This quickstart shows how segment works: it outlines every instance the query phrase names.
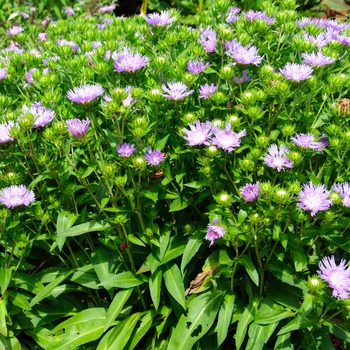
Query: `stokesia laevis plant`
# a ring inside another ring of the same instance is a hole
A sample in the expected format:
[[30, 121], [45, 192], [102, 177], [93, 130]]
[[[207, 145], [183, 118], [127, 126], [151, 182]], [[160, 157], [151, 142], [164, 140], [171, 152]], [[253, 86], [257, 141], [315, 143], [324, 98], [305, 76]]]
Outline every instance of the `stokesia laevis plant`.
[[198, 348], [273, 349], [333, 348], [332, 341], [347, 349], [349, 340], [349, 270], [350, 180], [349, 25], [332, 20], [305, 20], [298, 18], [295, 1], [264, 2], [254, 11], [232, 7], [230, 0], [214, 1], [193, 20], [199, 25], [190, 27], [180, 23], [181, 15], [175, 10], [127, 18], [113, 16], [114, 3], [106, 1], [88, 8], [89, 16], [82, 16], [85, 4], [58, 7], [61, 20], [52, 15], [39, 19], [42, 10], [19, 7], [18, 15], [10, 18], [2, 30], [4, 38], [0, 51], [0, 153], [0, 347], [58, 349], [71, 348], [149, 349], [185, 350]]

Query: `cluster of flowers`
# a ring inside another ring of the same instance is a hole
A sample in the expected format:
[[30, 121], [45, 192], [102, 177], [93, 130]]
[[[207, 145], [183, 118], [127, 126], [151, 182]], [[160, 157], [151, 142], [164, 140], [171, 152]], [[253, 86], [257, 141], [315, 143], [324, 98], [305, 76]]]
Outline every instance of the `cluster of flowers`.
[[[147, 151], [144, 155], [144, 159], [145, 158], [148, 165], [156, 166], [160, 164], [165, 158], [162, 153], [159, 149], [154, 150], [153, 151], [151, 147], [147, 147]], [[117, 147], [117, 152], [120, 157], [127, 158], [132, 156], [136, 150], [135, 145], [133, 144], [128, 143], [124, 143], [118, 146]]]

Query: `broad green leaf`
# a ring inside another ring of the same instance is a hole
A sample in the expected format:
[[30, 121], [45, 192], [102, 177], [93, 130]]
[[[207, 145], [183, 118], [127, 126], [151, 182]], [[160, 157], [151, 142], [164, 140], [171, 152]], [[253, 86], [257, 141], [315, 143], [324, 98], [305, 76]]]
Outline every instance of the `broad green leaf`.
[[154, 192], [147, 190], [143, 190], [145, 191], [141, 191], [139, 195], [141, 197], [145, 197], [152, 200], [155, 203], [157, 203], [158, 197], [158, 192]]
[[[324, 326], [327, 327], [327, 328], [329, 332], [330, 333], [336, 336], [336, 337], [345, 341], [348, 343], [350, 343], [350, 331], [347, 329], [342, 328], [341, 325], [336, 323], [332, 321], [326, 321], [325, 323], [324, 321]], [[345, 324], [344, 327], [346, 328]]]
[[228, 333], [228, 329], [231, 323], [234, 304], [235, 296], [227, 293], [224, 298], [219, 310], [217, 326], [216, 328], [217, 330], [217, 342], [218, 346], [220, 346], [226, 338]]
[[[323, 125], [328, 122], [331, 116], [327, 113], [322, 113], [313, 124], [312, 127], [314, 129], [318, 129]], [[332, 1], [330, 0], [323, 0], [324, 2], [328, 1]], [[334, 0], [337, 2], [339, 2], [339, 0]], [[350, 9], [350, 6], [347, 8]], [[331, 7], [330, 5], [329, 7]]]
[[113, 277], [115, 275], [110, 272], [111, 266], [111, 258], [107, 252], [101, 247], [100, 247], [92, 253], [92, 265], [95, 272], [98, 277], [99, 281], [102, 283], [109, 279], [112, 275]]
[[231, 266], [233, 265], [233, 260], [230, 256], [227, 249], [223, 248], [216, 250], [211, 254], [209, 256], [206, 260], [203, 266], [202, 270], [204, 271], [211, 268], [212, 269], [216, 268], [222, 265], [226, 265]]
[[126, 271], [112, 276], [102, 283], [100, 283], [100, 285], [107, 286], [109, 286], [117, 288], [132, 288], [134, 287], [148, 282], [148, 277], [142, 274], [136, 274], [130, 271]]
[[151, 298], [155, 309], [157, 310], [159, 306], [160, 300], [161, 284], [162, 276], [162, 272], [161, 268], [158, 267], [151, 275], [149, 279], [149, 286]]
[[104, 331], [106, 330], [111, 326], [122, 310], [126, 302], [129, 298], [132, 293], [133, 289], [132, 288], [128, 289], [120, 290], [114, 297], [109, 307], [106, 315], [106, 319]]
[[17, 271], [14, 272], [10, 285], [15, 286], [13, 287], [21, 288], [28, 291], [32, 292], [34, 294], [38, 294], [44, 287], [44, 286], [40, 281], [33, 277], [27, 274], [17, 270]]
[[184, 273], [184, 270], [187, 265], [193, 257], [198, 251], [203, 242], [204, 237], [205, 233], [198, 231], [188, 239], [188, 241], [184, 250], [181, 262], [181, 272]]
[[9, 230], [17, 226], [22, 222], [20, 221], [11, 221], [7, 227], [6, 226], [6, 230]]
[[316, 305], [315, 300], [315, 296], [309, 293], [308, 293], [306, 294], [305, 294], [303, 302], [299, 310], [298, 311], [298, 315], [299, 315], [304, 318], [314, 309]]
[[170, 242], [169, 243], [168, 248], [160, 264], [161, 265], [173, 260], [182, 254], [185, 248], [185, 245], [182, 240], [175, 236], [170, 238]]
[[71, 276], [70, 280], [85, 287], [92, 289], [99, 289], [98, 280], [97, 276], [92, 266], [92, 264], [89, 264], [75, 270], [74, 274]]
[[253, 320], [256, 315], [258, 306], [259, 306], [259, 299], [255, 299], [250, 302], [250, 303], [245, 309], [237, 324], [237, 329], [235, 337], [237, 350], [239, 350], [245, 338], [247, 330], [248, 330], [248, 326]]
[[244, 267], [249, 276], [256, 286], [259, 286], [259, 276], [257, 271], [249, 255], [244, 255], [239, 258], [236, 258], [235, 260], [240, 262]]
[[281, 329], [277, 334], [277, 335], [281, 335], [287, 333], [289, 333], [296, 330], [303, 329], [308, 328], [306, 327], [311, 327], [316, 325], [317, 321], [312, 319], [306, 319], [298, 315]]
[[30, 303], [30, 307], [32, 307], [47, 297], [51, 295], [51, 293], [55, 287], [56, 287], [62, 282], [71, 274], [72, 274], [74, 270], [72, 270], [74, 269], [70, 270], [64, 274], [58, 277], [58, 278], [47, 285], [42, 289], [40, 291], [31, 301]]
[[192, 299], [188, 306], [187, 314], [182, 314], [171, 335], [167, 350], [181, 350], [194, 349], [193, 345], [208, 332], [215, 320], [224, 294], [219, 292], [213, 293], [211, 290], [210, 292], [201, 294]]
[[127, 318], [120, 322], [103, 337], [99, 343], [96, 350], [124, 350], [127, 343], [136, 325], [140, 318], [144, 313], [138, 312], [139, 313], [134, 313], [127, 317]]
[[78, 215], [76, 214], [70, 213], [66, 211], [62, 210], [61, 210], [58, 215], [57, 220], [57, 235], [56, 239], [59, 250], [61, 251], [66, 239], [66, 236], [60, 235], [61, 233], [66, 231], [71, 228], [78, 217]]
[[36, 343], [40, 345], [43, 349], [47, 349], [50, 345], [51, 341], [53, 337], [50, 330], [46, 328], [41, 328], [37, 327], [39, 328], [35, 328], [35, 330], [30, 330], [32, 329], [25, 330], [25, 334], [26, 334], [36, 341]]
[[274, 350], [293, 350], [294, 348], [294, 347], [290, 340], [290, 333], [285, 333], [287, 334], [279, 335], [277, 338], [275, 345]]
[[170, 135], [171, 134], [168, 134], [161, 139], [156, 142], [153, 147], [155, 149], [163, 150]]
[[2, 295], [5, 293], [9, 285], [11, 280], [12, 272], [14, 269], [14, 267], [12, 267], [8, 268], [4, 266], [0, 266], [0, 290]]
[[261, 305], [255, 318], [254, 321], [257, 324], [265, 325], [269, 324], [273, 324], [280, 321], [281, 320], [290, 317], [294, 317], [295, 313], [273, 302], [273, 300], [269, 298], [265, 298], [261, 303], [260, 305]]
[[23, 310], [30, 310], [31, 308], [29, 304], [28, 297], [23, 294], [19, 291], [18, 291], [11, 289], [9, 290], [8, 291], [9, 299], [12, 303], [12, 304], [17, 306]]
[[169, 210], [169, 212], [174, 212], [182, 210], [189, 206], [191, 203], [191, 202], [188, 198], [182, 197], [178, 198], [176, 198], [171, 204]]
[[328, 7], [332, 10], [340, 12], [345, 11], [349, 11], [350, 9], [350, 5], [349, 5], [343, 0], [322, 0], [320, 5], [323, 5]]
[[203, 188], [204, 187], [208, 187], [209, 185], [209, 180], [207, 179], [203, 179], [205, 180], [192, 181], [194, 182], [187, 183], [183, 185], [185, 186], [199, 190]]
[[139, 246], [146, 247], [145, 243], [137, 237], [135, 235], [131, 234], [130, 233], [127, 237], [129, 242], [133, 243], [134, 244]]
[[249, 339], [246, 348], [246, 350], [261, 350], [265, 347], [264, 346], [269, 339], [276, 328], [279, 322], [267, 325], [260, 325], [253, 322], [249, 327], [249, 329], [248, 333]]
[[6, 337], [1, 334], [0, 335], [0, 350], [22, 350], [22, 347], [20, 343], [17, 338], [13, 337]]
[[335, 350], [335, 349], [330, 338], [330, 336], [328, 328], [326, 326], [322, 325], [321, 327], [314, 330], [313, 334], [315, 339], [317, 343], [317, 349], [322, 350]]
[[294, 262], [295, 270], [298, 272], [302, 271], [306, 269], [307, 269], [307, 261], [305, 253], [303, 249], [295, 248], [293, 250], [294, 258]]
[[185, 291], [182, 276], [180, 270], [175, 262], [165, 264], [163, 268], [163, 274], [165, 285], [168, 291], [172, 296], [184, 309], [186, 308], [185, 303]]
[[167, 321], [169, 317], [169, 316], [172, 312], [172, 309], [168, 306], [164, 305], [158, 310], [158, 314], [161, 318], [161, 319], [160, 323], [155, 326], [158, 338], [162, 333], [165, 328], [166, 330]]
[[247, 216], [248, 215], [246, 211], [240, 209], [237, 220], [238, 220], [238, 224], [242, 224], [245, 220]]
[[101, 221], [92, 221], [88, 222], [72, 227], [69, 229], [58, 234], [59, 235], [65, 236], [69, 236], [71, 237], [81, 235], [85, 233], [105, 230], [111, 227], [109, 223], [107, 221], [103, 220]]
[[2, 335], [6, 337], [9, 336], [8, 332], [7, 321], [6, 319], [8, 315], [7, 308], [7, 299], [3, 298], [0, 298], [0, 335]]

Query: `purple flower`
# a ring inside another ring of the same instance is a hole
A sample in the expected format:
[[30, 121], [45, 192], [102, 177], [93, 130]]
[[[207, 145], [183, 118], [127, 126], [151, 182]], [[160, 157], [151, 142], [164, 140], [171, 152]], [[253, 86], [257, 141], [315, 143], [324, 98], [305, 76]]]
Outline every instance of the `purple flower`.
[[240, 133], [236, 133], [232, 131], [231, 130], [231, 125], [228, 121], [226, 124], [226, 128], [222, 130], [222, 129], [215, 127], [213, 130], [214, 138], [211, 139], [212, 144], [217, 146], [229, 152], [233, 151], [233, 149], [239, 146], [240, 146], [241, 142], [240, 138], [246, 135], [246, 130], [241, 131]]
[[86, 84], [79, 87], [75, 87], [73, 90], [69, 90], [67, 94], [68, 99], [72, 101], [73, 102], [82, 103], [86, 103], [90, 102], [96, 98], [104, 93], [104, 90], [101, 85], [97, 84], [93, 85], [94, 84]]
[[16, 35], [24, 31], [22, 27], [20, 26], [13, 26], [7, 30], [7, 34], [12, 35]]
[[259, 19], [264, 21], [268, 24], [271, 24], [276, 22], [275, 18], [269, 17], [263, 12], [250, 10], [246, 13], [242, 13], [244, 17], [248, 20], [255, 20]]
[[345, 183], [336, 183], [333, 185], [331, 189], [335, 192], [339, 193], [341, 197], [343, 200], [343, 205], [347, 207], [350, 207], [350, 184], [347, 182], [343, 182]]
[[205, 239], [211, 241], [210, 245], [208, 246], [212, 246], [215, 240], [224, 236], [225, 234], [225, 230], [223, 226], [217, 225], [218, 221], [217, 219], [214, 219], [213, 224], [214, 222], [214, 225], [208, 224], [207, 235], [206, 233]]
[[56, 44], [59, 46], [66, 46], [64, 45], [72, 47], [73, 52], [74, 51], [78, 51], [80, 50], [78, 45], [73, 41], [69, 41], [65, 39], [60, 39], [56, 41]]
[[329, 287], [333, 289], [332, 296], [341, 298], [342, 300], [349, 298], [350, 284], [350, 268], [347, 264], [346, 260], [342, 259], [339, 265], [336, 265], [334, 256], [329, 257], [324, 257], [318, 266], [319, 266], [320, 270], [316, 271], [321, 279], [328, 283]]
[[101, 7], [99, 10], [100, 13], [103, 14], [109, 13], [114, 11], [116, 7], [116, 5], [115, 4], [111, 4], [113, 5], [105, 6]]
[[216, 32], [209, 27], [205, 29], [201, 28], [200, 29], [201, 34], [198, 39], [201, 44], [206, 51], [209, 52], [215, 52], [216, 46], [216, 40], [217, 42], [216, 36]]
[[35, 68], [33, 68], [29, 70], [25, 75], [27, 81], [29, 85], [33, 85], [34, 81], [33, 76], [32, 76], [35, 71], [37, 71], [37, 69]]
[[25, 12], [20, 12], [20, 16], [21, 14], [22, 18], [27, 19], [31, 16], [27, 13]]
[[217, 88], [214, 84], [209, 85], [209, 84], [206, 83], [206, 84], [200, 86], [199, 90], [198, 90], [200, 94], [199, 98], [203, 98], [206, 99], [210, 97], [210, 95], [214, 94], [216, 92]]
[[158, 26], [162, 26], [167, 25], [173, 23], [176, 19], [176, 17], [171, 17], [169, 12], [164, 10], [159, 14], [160, 13], [152, 13], [148, 15], [149, 16], [143, 15], [143, 16], [148, 24]]
[[232, 58], [238, 63], [246, 65], [247, 64], [253, 64], [257, 65], [262, 61], [263, 57], [258, 55], [258, 51], [256, 47], [250, 45], [248, 46], [243, 46], [235, 39], [234, 38], [231, 42], [227, 42], [225, 46], [227, 51], [226, 50], [226, 54], [230, 56]]
[[0, 68], [0, 80], [4, 79], [7, 75], [7, 69], [5, 68]]
[[311, 75], [313, 71], [313, 69], [307, 65], [303, 64], [291, 63], [287, 63], [280, 71], [287, 79], [298, 82], [304, 80], [308, 79]]
[[252, 202], [256, 200], [259, 197], [260, 193], [260, 188], [259, 183], [254, 183], [256, 184], [248, 184], [244, 186], [244, 187], [240, 189], [241, 193], [241, 194], [246, 202]]
[[316, 36], [317, 37], [307, 34], [309, 33], [305, 32], [303, 34], [304, 39], [307, 40], [311, 41], [312, 43], [317, 45], [318, 49], [321, 49], [322, 47], [327, 45], [331, 40], [331, 38], [324, 33], [321, 33]]
[[149, 147], [147, 148], [147, 152], [144, 156], [146, 160], [148, 165], [152, 165], [155, 166], [160, 164], [164, 159], [164, 158], [161, 151], [157, 149], [153, 151], [151, 147]]
[[189, 60], [187, 64], [187, 69], [190, 73], [197, 74], [204, 71], [206, 67], [210, 66], [210, 63], [197, 60]]
[[65, 9], [66, 14], [69, 16], [74, 16], [75, 14], [75, 13], [72, 7], [68, 6], [66, 6]]
[[240, 9], [236, 7], [232, 7], [227, 13], [228, 17], [226, 18], [226, 22], [229, 23], [235, 23], [239, 17], [235, 15], [237, 15], [241, 10]]
[[52, 121], [55, 117], [55, 112], [50, 109], [45, 107], [39, 102], [34, 102], [28, 109], [28, 107], [24, 105], [22, 109], [26, 114], [30, 114], [34, 117], [34, 121], [33, 128], [37, 128], [45, 126], [47, 124]]
[[37, 40], [42, 42], [46, 41], [48, 37], [47, 33], [41, 32], [43, 33], [39, 33], [37, 39]]
[[162, 89], [167, 93], [161, 95], [169, 99], [176, 100], [181, 100], [190, 95], [194, 92], [194, 90], [186, 91], [188, 87], [184, 83], [180, 82], [177, 82], [173, 83], [165, 83], [169, 86], [167, 86], [164, 84], [162, 84]]
[[16, 125], [15, 124], [13, 121], [9, 121], [6, 123], [0, 124], [0, 143], [6, 143], [15, 139], [11, 137], [10, 137], [9, 133], [11, 128]]
[[122, 145], [117, 146], [117, 151], [119, 156], [124, 157], [128, 157], [132, 156], [135, 151], [135, 146], [132, 144], [127, 143], [123, 143]]
[[314, 25], [319, 26], [320, 19], [318, 18], [303, 18], [300, 20], [296, 20], [296, 23], [299, 28], [302, 28], [312, 24], [316, 24]]
[[90, 122], [90, 121], [87, 117], [85, 120], [73, 119], [67, 120], [66, 123], [69, 133], [73, 136], [79, 139], [84, 137], [86, 135]]
[[26, 186], [22, 185], [11, 185], [11, 186], [4, 188], [0, 191], [0, 202], [6, 206], [8, 208], [12, 208], [24, 205], [27, 206], [32, 202], [35, 201], [35, 195], [33, 191], [27, 189]]
[[326, 189], [325, 185], [317, 185], [315, 186], [310, 182], [303, 185], [303, 190], [299, 192], [297, 200], [298, 204], [301, 209], [311, 211], [311, 216], [315, 216], [317, 212], [329, 209], [332, 203], [332, 199], [328, 199], [330, 192]]
[[111, 55], [114, 61], [114, 67], [117, 72], [122, 72], [126, 71], [130, 72], [134, 72], [139, 69], [143, 67], [149, 62], [149, 58], [146, 57], [138, 53], [134, 54], [130, 49], [126, 48], [125, 48], [123, 52], [115, 52]]
[[265, 164], [270, 167], [278, 170], [278, 172], [287, 168], [292, 168], [293, 166], [293, 162], [289, 159], [287, 158], [286, 154], [289, 150], [286, 146], [282, 145], [281, 145], [279, 150], [277, 144], [272, 144], [268, 149], [268, 154], [266, 154], [263, 158]]
[[321, 141], [316, 142], [315, 140], [315, 136], [312, 134], [304, 134], [300, 133], [302, 134], [297, 134], [293, 137], [290, 138], [292, 139], [293, 143], [300, 147], [305, 148], [309, 148], [313, 150], [321, 151], [322, 152], [325, 147], [325, 146], [324, 142], [319, 142]]
[[183, 129], [183, 132], [187, 135], [183, 137], [188, 143], [190, 146], [205, 145], [209, 145], [210, 143], [208, 142], [211, 132], [212, 127], [212, 123], [209, 121], [204, 122], [206, 123], [202, 123], [198, 120], [193, 124], [189, 124], [190, 130], [186, 129]]
[[316, 52], [313, 52], [309, 54], [307, 53], [303, 53], [302, 55], [304, 64], [305, 63], [314, 66], [321, 66], [332, 63], [336, 60], [335, 59], [324, 55], [320, 52], [314, 53]]
[[234, 82], [237, 83], [241, 83], [241, 84], [247, 81], [250, 81], [252, 77], [252, 75], [247, 76], [247, 72], [248, 71], [244, 70], [242, 72], [242, 76], [243, 77], [239, 78], [236, 76], [233, 77]]

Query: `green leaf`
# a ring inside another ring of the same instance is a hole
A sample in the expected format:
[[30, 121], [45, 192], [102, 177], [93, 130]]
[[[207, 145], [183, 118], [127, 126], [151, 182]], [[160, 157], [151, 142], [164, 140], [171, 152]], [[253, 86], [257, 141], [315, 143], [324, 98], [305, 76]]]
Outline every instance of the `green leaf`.
[[66, 239], [66, 236], [60, 235], [63, 232], [71, 228], [78, 217], [78, 215], [62, 210], [61, 210], [58, 215], [57, 220], [57, 237], [56, 239], [59, 250], [61, 251]]
[[44, 285], [37, 279], [27, 274], [17, 270], [13, 275], [10, 285], [13, 285], [14, 287], [21, 288], [25, 290], [29, 291], [34, 294], [38, 294], [44, 287]]
[[40, 290], [40, 292], [32, 299], [30, 303], [30, 307], [32, 307], [38, 303], [42, 300], [51, 295], [51, 293], [55, 287], [56, 287], [62, 282], [71, 274], [72, 274], [74, 270], [72, 269], [70, 270], [53, 281]]
[[0, 335], [0, 350], [22, 350], [22, 347], [20, 343], [17, 338], [13, 337], [6, 337], [1, 334]]
[[291, 342], [290, 339], [290, 333], [288, 333], [278, 336], [275, 345], [274, 350], [290, 350], [294, 349], [294, 347]]
[[145, 197], [152, 200], [155, 203], [157, 203], [158, 197], [158, 192], [154, 192], [147, 190], [143, 190], [145, 191], [141, 191], [139, 195], [141, 197]]
[[192, 181], [194, 182], [187, 183], [183, 185], [185, 186], [199, 190], [203, 188], [204, 187], [208, 187], [209, 185], [209, 180], [207, 179], [203, 179], [205, 180]]
[[103, 337], [99, 343], [96, 350], [124, 350], [127, 343], [130, 338], [133, 331], [137, 323], [140, 318], [144, 313], [138, 312], [139, 313], [134, 313], [127, 317], [127, 318], [120, 322]]
[[9, 285], [11, 280], [12, 272], [14, 269], [14, 267], [12, 267], [8, 268], [4, 266], [0, 266], [0, 290], [2, 295], [5, 294], [6, 291]]
[[228, 333], [228, 329], [231, 323], [234, 305], [235, 296], [231, 294], [226, 294], [220, 307], [219, 314], [218, 313], [217, 332], [217, 342], [218, 346], [220, 346], [226, 338]]
[[287, 310], [283, 307], [273, 302], [273, 300], [269, 298], [265, 298], [262, 302], [257, 315], [254, 320], [255, 323], [264, 325], [271, 324], [278, 322], [283, 319], [290, 317], [294, 317], [295, 313], [289, 310]]
[[340, 12], [344, 11], [348, 11], [350, 10], [350, 6], [343, 0], [323, 0], [320, 5], [323, 5], [328, 7], [332, 10]]
[[8, 290], [9, 299], [12, 303], [12, 304], [17, 306], [23, 310], [30, 310], [31, 308], [28, 301], [28, 297], [18, 291], [16, 291], [12, 289]]
[[189, 304], [187, 314], [182, 314], [176, 326], [171, 335], [167, 350], [183, 350], [194, 349], [193, 345], [208, 332], [215, 320], [224, 294], [219, 292], [215, 293], [211, 292], [201, 294], [195, 297]]
[[259, 276], [257, 271], [249, 255], [244, 255], [239, 258], [236, 258], [236, 260], [240, 262], [244, 267], [249, 276], [256, 286], [259, 286]]
[[236, 346], [237, 350], [239, 350], [245, 338], [247, 330], [248, 330], [248, 326], [253, 320], [257, 312], [258, 304], [259, 306], [259, 299], [255, 299], [250, 302], [250, 303], [245, 309], [242, 315], [239, 319], [237, 326], [236, 335]]
[[71, 237], [81, 235], [85, 233], [105, 230], [111, 227], [109, 223], [107, 221], [103, 220], [104, 221], [92, 221], [81, 224], [73, 227], [69, 229], [58, 234], [58, 235], [63, 236], [69, 236]]
[[6, 338], [9, 334], [8, 335], [7, 319], [8, 314], [7, 309], [7, 299], [4, 298], [0, 298], [0, 335], [4, 335]]
[[102, 283], [100, 283], [100, 285], [107, 286], [109, 286], [117, 288], [132, 288], [134, 287], [148, 282], [148, 277], [144, 275], [140, 274], [136, 274], [133, 272], [129, 271], [125, 271], [116, 275], [114, 275], [110, 277]]
[[13, 221], [11, 222], [10, 222], [8, 226], [7, 225], [6, 230], [9, 230], [17, 226], [22, 222], [20, 221]]
[[106, 320], [104, 330], [105, 331], [109, 328], [118, 316], [119, 314], [122, 310], [126, 302], [129, 298], [132, 293], [133, 289], [131, 287], [130, 289], [120, 290], [114, 297], [108, 309], [106, 316]]
[[153, 149], [156, 149], [163, 150], [165, 146], [170, 135], [171, 134], [168, 134], [165, 136], [160, 140], [159, 140], [154, 144]]
[[265, 347], [264, 346], [269, 339], [276, 328], [279, 322], [267, 325], [260, 325], [253, 322], [249, 327], [249, 329], [248, 333], [249, 339], [246, 348], [246, 350], [261, 350]]
[[238, 224], [242, 224], [245, 220], [247, 216], [248, 215], [246, 211], [240, 209], [237, 220], [238, 220]]
[[190, 237], [187, 243], [184, 251], [183, 254], [181, 262], [181, 272], [183, 273], [185, 268], [190, 261], [193, 257], [198, 251], [203, 242], [204, 237], [206, 233], [199, 231], [192, 235]]
[[164, 265], [163, 272], [164, 279], [166, 287], [170, 295], [172, 295], [175, 300], [185, 309], [186, 308], [185, 303], [185, 291], [182, 276], [180, 271], [178, 267], [175, 262], [171, 262]]
[[294, 262], [295, 270], [298, 272], [302, 271], [308, 268], [307, 265], [307, 261], [305, 253], [303, 249], [295, 248], [293, 249], [294, 257]]
[[159, 309], [158, 314], [161, 318], [159, 319], [161, 319], [160, 323], [155, 326], [158, 338], [162, 333], [164, 329], [165, 331], [167, 328], [166, 326], [168, 322], [167, 321], [169, 317], [169, 316], [172, 312], [172, 309], [169, 307], [165, 305]]
[[206, 260], [203, 266], [202, 270], [204, 271], [208, 269], [214, 269], [222, 265], [232, 266], [233, 264], [233, 260], [230, 256], [228, 252], [229, 251], [224, 248], [223, 248], [216, 250], [211, 254], [209, 256]]
[[129, 242], [133, 243], [134, 244], [139, 246], [146, 247], [145, 243], [137, 237], [135, 235], [131, 234], [130, 233], [127, 237]]
[[277, 335], [281, 335], [287, 333], [289, 333], [296, 330], [303, 329], [308, 328], [306, 327], [311, 327], [316, 325], [317, 321], [312, 319], [306, 319], [302, 317], [299, 315], [298, 315], [281, 329], [277, 334]]
[[[327, 327], [327, 328], [329, 332], [330, 333], [336, 336], [336, 337], [345, 341], [348, 343], [350, 343], [350, 333], [348, 329], [343, 329], [341, 326], [341, 325], [331, 321], [326, 321], [325, 323], [324, 321], [324, 326]], [[344, 325], [345, 327], [347, 326], [345, 325]]]
[[92, 265], [95, 272], [98, 277], [100, 282], [102, 283], [107, 280], [112, 276], [114, 276], [115, 275], [110, 272], [111, 266], [110, 267], [111, 262], [111, 258], [107, 252], [101, 247], [100, 247], [92, 253]]
[[171, 203], [170, 207], [169, 212], [174, 212], [182, 210], [189, 206], [191, 203], [191, 201], [185, 197], [179, 197], [181, 198], [177, 198]]
[[162, 270], [158, 267], [151, 275], [149, 279], [149, 286], [151, 298], [154, 305], [154, 308], [157, 310], [159, 306], [160, 300], [161, 285], [162, 275]]
[[[327, 113], [322, 113], [313, 124], [312, 127], [313, 129], [317, 129], [322, 126], [329, 121], [331, 116]], [[338, 2], [339, 2], [339, 0], [335, 0]], [[325, 0], [327, 1], [329, 0]], [[350, 10], [350, 7], [349, 8]]]

